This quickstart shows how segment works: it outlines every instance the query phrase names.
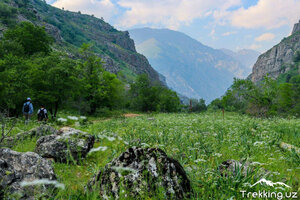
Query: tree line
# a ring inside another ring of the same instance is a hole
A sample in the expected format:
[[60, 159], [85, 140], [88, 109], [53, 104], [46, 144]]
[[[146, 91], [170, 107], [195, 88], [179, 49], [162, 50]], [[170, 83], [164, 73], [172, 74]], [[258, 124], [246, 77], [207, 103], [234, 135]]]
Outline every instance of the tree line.
[[[252, 81], [248, 80], [235, 79], [233, 84], [230, 88], [225, 95], [220, 98], [214, 100], [209, 106], [210, 108], [217, 109], [223, 109], [229, 111], [235, 111], [249, 114], [254, 116], [261, 117], [266, 117], [279, 115], [282, 116], [293, 116], [300, 117], [300, 76], [298, 72], [291, 76], [288, 76], [289, 73], [281, 75], [286, 78], [283, 83], [279, 81], [266, 76], [263, 81], [258, 84], [254, 84]], [[292, 68], [297, 66], [298, 69], [300, 58], [299, 60], [295, 60], [295, 64]]]
[[126, 82], [122, 82], [116, 75], [104, 70], [102, 60], [92, 52], [90, 45], [84, 43], [78, 51], [78, 57], [74, 58], [66, 53], [53, 49], [52, 45], [54, 41], [45, 31], [44, 27], [40, 27], [28, 22], [23, 22], [13, 28], [8, 29], [3, 35], [0, 41], [0, 108], [9, 111], [11, 116], [20, 114], [22, 106], [27, 97], [31, 97], [35, 105], [45, 104], [52, 116], [55, 118], [59, 109], [72, 109], [80, 112], [80, 114], [88, 114], [93, 115], [104, 109], [112, 110], [117, 109], [129, 109], [138, 111], [175, 112], [181, 109], [180, 101], [176, 93], [163, 86], [159, 83], [152, 83], [147, 75], [143, 75], [137, 76], [136, 81], [130, 84], [129, 90]]

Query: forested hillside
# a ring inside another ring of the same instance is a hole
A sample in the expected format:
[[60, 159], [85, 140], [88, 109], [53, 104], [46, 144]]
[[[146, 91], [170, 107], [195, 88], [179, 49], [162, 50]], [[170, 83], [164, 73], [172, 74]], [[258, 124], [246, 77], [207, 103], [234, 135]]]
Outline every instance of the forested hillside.
[[110, 72], [117, 74], [127, 80], [132, 81], [137, 74], [148, 74], [151, 80], [158, 81], [159, 77], [157, 73], [149, 64], [146, 58], [142, 55], [136, 52], [133, 40], [129, 38], [128, 32], [119, 31], [104, 21], [93, 16], [82, 14], [79, 12], [72, 12], [56, 8], [49, 5], [44, 1], [40, 0], [4, 0], [0, 2], [0, 36], [7, 28], [12, 27], [17, 23], [28, 21], [36, 25], [45, 27], [46, 31], [55, 39], [55, 43], [51, 48], [68, 53], [70, 57], [78, 57], [78, 52], [75, 50], [80, 47], [83, 43], [92, 43], [92, 51], [102, 58], [104, 62], [104, 68]]
[[180, 102], [176, 93], [166, 88], [159, 80], [157, 72], [153, 70], [144, 56], [136, 53], [133, 41], [129, 38], [128, 33], [118, 31], [103, 21], [94, 17], [60, 10], [52, 7], [39, 0], [17, 0], [0, 2], [1, 15], [0, 22], [1, 26], [0, 51], [0, 112], [4, 111], [7, 116], [19, 116], [22, 110], [22, 106], [27, 97], [31, 97], [34, 105], [38, 107], [43, 104], [47, 107], [54, 120], [59, 109], [71, 110], [81, 114], [97, 115], [106, 113], [115, 110], [128, 109], [138, 111], [153, 111], [172, 112], [180, 110]]

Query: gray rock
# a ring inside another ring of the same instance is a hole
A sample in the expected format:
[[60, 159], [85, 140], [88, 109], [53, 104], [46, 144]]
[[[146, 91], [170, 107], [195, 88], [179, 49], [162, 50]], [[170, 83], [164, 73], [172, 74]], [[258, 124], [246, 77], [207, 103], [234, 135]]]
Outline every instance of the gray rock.
[[[284, 39], [278, 44], [266, 52], [260, 55], [252, 70], [252, 74], [249, 75], [248, 79], [252, 80], [252, 82], [257, 83], [261, 81], [267, 75], [274, 79], [276, 79], [279, 75], [284, 73], [290, 70], [290, 67], [293, 63], [293, 59], [296, 53], [296, 52], [300, 50], [300, 32], [299, 34], [300, 27], [299, 23], [295, 25], [292, 35]], [[300, 66], [298, 66], [299, 71], [300, 70]]]
[[26, 138], [46, 136], [47, 135], [57, 134], [58, 132], [58, 130], [48, 125], [41, 125], [40, 127], [34, 128], [29, 131], [20, 133], [16, 135], [16, 138], [20, 140], [22, 140]]
[[0, 199], [28, 199], [32, 200], [38, 197], [44, 197], [48, 198], [55, 194], [55, 189], [54, 185], [44, 184], [33, 186], [21, 186], [21, 182], [31, 182], [36, 180], [45, 179], [52, 181], [57, 179], [56, 177], [50, 161], [44, 159], [37, 154], [32, 152], [22, 153], [16, 152], [6, 148], [2, 148], [0, 151]]
[[75, 162], [79, 161], [81, 158], [85, 158], [87, 154], [94, 145], [95, 137], [82, 131], [71, 128], [67, 127], [60, 129], [58, 134], [46, 136], [41, 137], [37, 142], [35, 152], [45, 158], [49, 158], [53, 159], [57, 162], [66, 162], [70, 161]]
[[57, 134], [58, 132], [58, 130], [48, 125], [42, 125], [38, 127], [25, 132], [21, 132], [14, 136], [11, 136], [4, 138], [3, 142], [0, 144], [0, 148], [2, 147], [11, 148], [16, 145], [17, 142], [21, 140], [24, 140], [28, 138], [46, 136], [46, 135]]
[[121, 197], [141, 198], [145, 196], [153, 197], [157, 194], [158, 190], [164, 193], [164, 198], [171, 199], [180, 199], [189, 198], [192, 190], [191, 187], [190, 182], [183, 168], [178, 161], [168, 157], [165, 152], [157, 148], [144, 148], [131, 147], [110, 163], [106, 165], [104, 171], [101, 171], [91, 179], [88, 185], [88, 190], [99, 190], [100, 198], [108, 199], [111, 197], [118, 199]]
[[218, 170], [222, 176], [228, 177], [229, 176], [236, 176], [236, 175], [241, 173], [244, 176], [246, 176], [252, 173], [256, 173], [256, 176], [259, 177], [265, 177], [269, 175], [270, 173], [269, 171], [263, 168], [257, 168], [254, 162], [250, 162], [248, 161], [242, 162], [234, 160], [229, 160], [222, 162], [220, 166], [219, 165]]
[[300, 19], [299, 22], [294, 25], [292, 33], [293, 34], [299, 31], [300, 31]]

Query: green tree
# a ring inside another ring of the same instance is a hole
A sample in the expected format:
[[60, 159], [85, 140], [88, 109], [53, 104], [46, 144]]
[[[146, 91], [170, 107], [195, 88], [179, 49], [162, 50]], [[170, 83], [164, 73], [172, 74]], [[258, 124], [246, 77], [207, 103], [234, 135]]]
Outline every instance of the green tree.
[[107, 107], [111, 109], [121, 102], [123, 92], [124, 88], [121, 81], [117, 79], [116, 75], [110, 73], [104, 70], [102, 66], [102, 60], [90, 51], [91, 47], [87, 44], [83, 44], [80, 51], [82, 58], [82, 62], [80, 62], [80, 68], [82, 72], [82, 82], [83, 84], [82, 93], [89, 106], [89, 114], [96, 114], [97, 109]]
[[129, 95], [130, 93], [131, 106], [133, 109], [145, 112], [148, 111], [175, 112], [180, 109], [180, 102], [179, 98], [176, 93], [158, 84], [152, 84], [149, 78], [146, 74], [143, 74], [138, 76], [135, 83], [131, 84]]
[[28, 72], [30, 78], [29, 81], [30, 88], [32, 89], [31, 95], [33, 99], [37, 103], [46, 105], [53, 117], [56, 118], [57, 113], [58, 109], [62, 106], [62, 103], [73, 98], [77, 95], [79, 95], [78, 87], [79, 83], [79, 72], [77, 68], [77, 62], [63, 55], [57, 53], [53, 53], [48, 56], [44, 57], [37, 55], [31, 58], [30, 68]]
[[51, 50], [50, 46], [53, 41], [53, 40], [46, 32], [44, 27], [42, 27], [36, 26], [29, 22], [23, 22], [19, 24], [19, 25], [12, 29], [7, 30], [4, 34], [4, 40], [10, 41], [14, 41], [18, 43], [23, 47], [25, 54], [30, 56], [36, 53], [43, 52], [41, 53], [49, 54]]
[[202, 99], [196, 100], [198, 99], [191, 99], [192, 104], [192, 108], [191, 111], [194, 112], [202, 112], [207, 110], [207, 107], [205, 103], [205, 100], [201, 98]]
[[22, 58], [9, 54], [3, 57], [0, 61], [0, 96], [1, 102], [0, 104], [2, 109], [8, 110], [10, 114], [18, 114], [19, 110], [17, 109], [21, 108], [22, 104], [24, 100], [31, 91], [30, 86], [29, 88], [28, 81], [29, 77], [28, 72], [29, 67], [26, 61]]

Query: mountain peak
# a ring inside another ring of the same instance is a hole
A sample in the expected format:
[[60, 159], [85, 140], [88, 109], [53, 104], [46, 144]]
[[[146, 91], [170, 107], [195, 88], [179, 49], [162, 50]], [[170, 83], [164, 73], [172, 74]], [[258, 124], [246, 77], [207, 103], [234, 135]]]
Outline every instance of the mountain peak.
[[293, 29], [292, 34], [296, 33], [296, 32], [300, 31], [300, 19], [299, 22], [295, 24]]

